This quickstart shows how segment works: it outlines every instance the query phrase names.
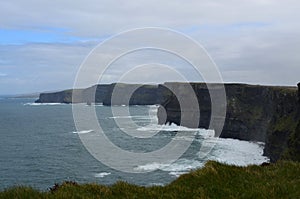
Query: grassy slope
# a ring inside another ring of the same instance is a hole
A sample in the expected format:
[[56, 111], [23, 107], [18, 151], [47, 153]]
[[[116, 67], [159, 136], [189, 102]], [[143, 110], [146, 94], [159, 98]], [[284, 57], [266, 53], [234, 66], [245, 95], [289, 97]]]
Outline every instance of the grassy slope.
[[204, 168], [193, 171], [188, 174], [183, 175], [169, 185], [163, 186], [143, 187], [130, 184], [123, 182], [118, 182], [112, 186], [108, 186], [93, 184], [76, 185], [66, 183], [58, 187], [55, 191], [43, 192], [39, 192], [33, 189], [26, 187], [17, 187], [6, 190], [0, 193], [0, 198], [300, 198], [300, 162], [280, 162], [266, 166], [254, 166], [242, 167], [230, 166], [210, 161]]

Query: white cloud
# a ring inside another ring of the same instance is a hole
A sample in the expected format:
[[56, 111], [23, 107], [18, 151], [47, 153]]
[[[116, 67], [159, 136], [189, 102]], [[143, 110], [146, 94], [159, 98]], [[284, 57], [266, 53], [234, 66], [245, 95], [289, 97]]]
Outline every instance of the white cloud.
[[150, 1], [145, 0], [137, 2], [132, 1], [124, 3], [123, 1], [100, 1], [96, 0], [82, 1], [72, 1], [68, 0], [56, 1], [49, 1], [43, 0], [39, 1], [33, 0], [23, 1], [13, 0], [11, 1], [2, 1], [0, 4], [0, 23], [2, 28], [11, 27], [17, 28], [24, 27], [28, 28], [47, 27], [62, 27], [70, 29], [70, 34], [98, 37], [107, 34], [116, 33], [122, 30], [144, 26], [165, 26], [177, 29], [192, 26], [199, 26], [207, 24], [231, 24], [249, 22], [271, 22], [282, 23], [286, 25], [292, 24], [297, 25], [299, 13], [298, 10], [300, 2], [295, 0], [280, 1], [254, 0], [255, 1], [239, 0], [216, 1], [204, 0], [197, 1], [193, 0], [185, 1], [176, 0], [171, 2], [158, 0]]
[[[0, 28], [7, 29], [44, 31], [59, 28], [66, 29], [61, 34], [86, 38], [97, 38], [102, 39], [129, 28], [134, 28], [148, 26], [157, 26], [168, 27], [186, 33], [204, 46], [218, 65], [225, 81], [230, 82], [240, 82], [268, 84], [294, 85], [300, 80], [297, 74], [300, 74], [300, 58], [296, 52], [300, 52], [300, 35], [299, 14], [300, 2], [295, 0], [280, 1], [274, 0], [229, 0], [225, 1], [217, 0], [160, 1], [156, 0], [150, 1], [143, 0], [138, 2], [130, 1], [100, 1], [96, 0], [80, 1], [61, 0], [61, 1], [32, 0], [24, 1], [12, 0], [0, 2]], [[97, 43], [93, 42], [74, 42], [76, 43], [60, 44], [56, 43], [48, 44], [0, 45], [0, 71], [9, 71], [9, 76], [0, 79], [0, 92], [6, 92], [7, 88], [14, 84], [13, 78], [19, 78], [27, 89], [36, 91], [57, 89], [71, 87], [78, 67], [88, 53]], [[114, 79], [120, 70], [116, 69], [107, 75], [107, 79]], [[16, 85], [16, 89], [22, 90], [21, 86]], [[3, 82], [10, 78], [10, 82]]]

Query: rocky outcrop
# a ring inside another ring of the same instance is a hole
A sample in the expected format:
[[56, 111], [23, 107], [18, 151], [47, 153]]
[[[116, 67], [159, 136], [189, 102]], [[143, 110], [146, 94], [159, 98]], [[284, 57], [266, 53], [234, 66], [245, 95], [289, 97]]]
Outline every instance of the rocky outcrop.
[[[273, 162], [280, 158], [300, 160], [299, 155], [299, 148], [300, 144], [299, 139], [300, 120], [299, 119], [299, 104], [297, 91], [296, 87], [284, 87], [260, 86], [241, 84], [225, 84], [227, 105], [227, 109], [224, 126], [221, 133], [220, 137], [227, 138], [232, 138], [250, 141], [261, 141], [266, 142], [265, 149], [265, 153]], [[182, 113], [189, 115], [191, 120], [193, 119], [195, 110], [185, 110], [181, 108], [178, 101], [183, 98], [188, 101], [191, 94], [185, 89], [189, 84], [179, 83], [173, 83], [172, 90], [178, 94], [168, 94], [171, 96], [163, 102], [158, 112], [159, 124], [169, 123], [173, 123], [190, 127], [187, 123], [183, 124], [181, 120]], [[211, 118], [211, 101], [208, 89], [205, 84], [197, 83], [190, 83], [198, 99], [200, 111], [200, 117], [198, 125], [199, 128], [209, 128]], [[218, 89], [218, 85], [209, 85], [213, 90]], [[213, 124], [210, 128], [214, 129]]]

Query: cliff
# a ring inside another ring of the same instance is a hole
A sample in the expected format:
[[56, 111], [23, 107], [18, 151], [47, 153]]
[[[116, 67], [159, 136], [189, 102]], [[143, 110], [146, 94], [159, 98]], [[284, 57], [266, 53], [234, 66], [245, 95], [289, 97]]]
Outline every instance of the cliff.
[[[50, 93], [41, 93], [39, 98], [35, 103], [102, 103], [105, 105], [121, 105], [125, 104], [134, 105], [148, 105], [159, 104], [158, 97], [158, 92], [157, 85], [146, 85], [114, 83], [112, 84], [97, 85], [84, 89], [72, 89], [58, 92]], [[132, 93], [132, 95], [128, 95], [128, 93]]]
[[103, 104], [106, 105], [121, 105], [125, 104], [134, 105], [150, 105], [157, 104], [159, 103], [157, 99], [158, 98], [157, 85], [147, 85], [129, 84], [115, 83], [110, 86], [108, 91], [105, 97], [104, 96]]
[[[261, 141], [266, 143], [264, 153], [273, 161], [280, 159], [300, 160], [300, 91], [295, 87], [287, 87], [265, 86], [241, 84], [225, 84], [226, 98], [225, 102], [214, 98], [214, 104], [217, 100], [217, 105], [226, 106], [226, 112], [224, 125], [220, 133], [220, 137], [227, 138], [232, 138], [250, 141]], [[205, 83], [178, 83], [172, 82], [159, 85], [116, 84], [97, 85], [84, 89], [77, 89], [69, 90], [53, 93], [42, 93], [36, 102], [41, 103], [102, 103], [105, 105], [120, 105], [124, 104], [135, 105], [145, 105], [160, 104], [157, 115], [159, 124], [172, 123], [189, 127], [209, 128], [214, 129], [218, 128], [214, 121], [210, 127], [212, 116], [212, 103], [209, 91]], [[210, 84], [210, 91], [218, 95], [221, 91], [222, 85], [218, 84]], [[194, 92], [200, 111], [200, 119], [197, 115], [197, 109], [193, 103]], [[183, 101], [183, 106], [180, 107], [179, 100]], [[194, 91], [189, 90], [190, 86]], [[300, 90], [300, 83], [298, 87]]]
[[80, 89], [75, 90], [69, 89], [71, 90], [59, 91], [61, 92], [47, 93], [41, 93], [38, 100], [34, 101], [37, 103], [71, 103], [72, 101], [72, 97], [73, 93], [78, 92], [80, 92], [81, 94], [82, 90]]
[[[299, 148], [300, 146], [299, 138], [300, 130], [299, 104], [297, 87], [284, 87], [260, 86], [241, 84], [225, 84], [226, 97], [227, 103], [227, 109], [224, 126], [221, 133], [220, 137], [227, 138], [232, 138], [250, 141], [262, 141], [266, 143], [264, 153], [273, 161], [280, 159], [285, 159], [300, 160], [299, 156], [300, 152]], [[211, 99], [206, 85], [201, 83], [169, 83], [168, 87], [172, 87], [172, 91], [178, 94], [169, 93], [170, 97], [163, 102], [158, 112], [159, 124], [172, 123], [182, 125], [181, 114], [189, 115], [191, 120], [194, 118], [194, 110], [191, 109], [187, 110], [182, 109], [179, 104], [178, 99], [183, 98], [188, 102], [192, 94], [188, 91], [187, 87], [191, 85], [198, 99], [200, 111], [200, 117], [198, 125], [199, 128], [208, 128], [211, 118]], [[209, 86], [217, 93], [219, 88], [217, 84], [213, 84]], [[188, 127], [196, 127], [190, 125], [183, 124]], [[214, 125], [210, 127], [214, 130]]]
[[300, 161], [300, 84], [298, 84], [298, 98], [294, 92], [291, 94], [282, 93], [278, 96], [275, 96], [281, 99], [281, 101], [275, 105], [274, 113], [271, 121], [267, 130], [265, 151], [265, 155], [267, 155], [273, 161], [280, 159], [285, 159], [297, 161]]

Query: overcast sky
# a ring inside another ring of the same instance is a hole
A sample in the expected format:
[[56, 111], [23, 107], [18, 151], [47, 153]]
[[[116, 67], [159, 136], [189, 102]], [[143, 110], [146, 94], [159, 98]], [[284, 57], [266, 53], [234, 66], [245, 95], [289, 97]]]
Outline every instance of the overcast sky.
[[[205, 0], [183, 1], [176, 0], [168, 1], [115, 1], [87, 0], [83, 1], [59, 0], [48, 1], [42, 0], [12, 0], [0, 2], [0, 94], [27, 93], [71, 88], [80, 65], [91, 50], [101, 42], [114, 35], [132, 28], [151, 27], [159, 27], [170, 28], [192, 37], [205, 48], [217, 65], [225, 82], [241, 82], [254, 84], [287, 85], [296, 85], [300, 80], [300, 27], [299, 23], [300, 15], [300, 2], [295, 0]], [[190, 81], [199, 81], [187, 64], [170, 56], [170, 60], [162, 63], [182, 70]], [[177, 80], [167, 76], [168, 71], [156, 66], [149, 66], [154, 82]], [[130, 56], [119, 63], [119, 67], [124, 66], [122, 71], [117, 65], [114, 70], [108, 71], [104, 78], [107, 83], [115, 81], [117, 76], [124, 72], [124, 67], [129, 64]], [[149, 54], [164, 59], [169, 56], [146, 51], [130, 58], [134, 59], [140, 58], [144, 60]], [[140, 76], [141, 81], [145, 78]]]

